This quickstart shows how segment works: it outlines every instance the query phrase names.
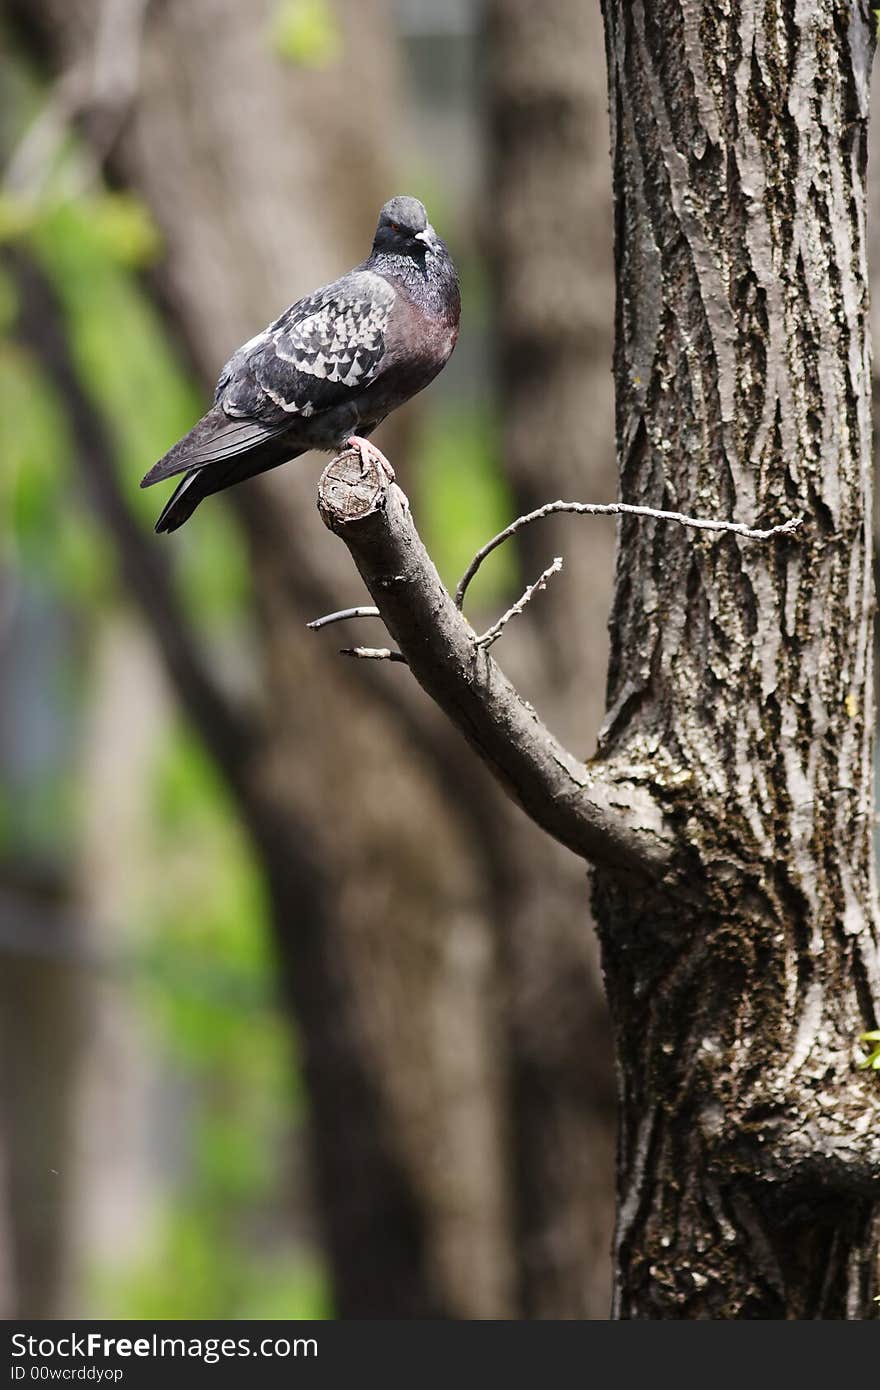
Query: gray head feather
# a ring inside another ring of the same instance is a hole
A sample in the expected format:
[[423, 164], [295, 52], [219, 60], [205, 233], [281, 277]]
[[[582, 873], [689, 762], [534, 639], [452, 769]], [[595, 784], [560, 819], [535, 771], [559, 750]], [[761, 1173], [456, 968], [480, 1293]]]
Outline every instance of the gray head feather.
[[416, 232], [423, 231], [428, 225], [428, 219], [425, 207], [418, 199], [405, 195], [399, 195], [386, 202], [379, 216], [378, 227], [396, 224], [407, 231]]

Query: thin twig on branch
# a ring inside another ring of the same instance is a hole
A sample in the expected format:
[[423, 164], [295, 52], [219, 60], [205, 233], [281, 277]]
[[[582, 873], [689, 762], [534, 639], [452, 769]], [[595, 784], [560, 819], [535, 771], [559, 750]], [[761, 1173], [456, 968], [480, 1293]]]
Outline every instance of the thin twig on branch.
[[317, 630], [334, 623], [360, 617], [380, 617], [379, 608], [368, 605], [361, 605], [337, 611], [308, 622], [305, 626], [311, 630]]
[[485, 560], [495, 549], [526, 526], [554, 513], [570, 513], [584, 515], [629, 515], [657, 520], [675, 522], [690, 528], [718, 532], [730, 532], [748, 540], [764, 541], [780, 535], [792, 534], [802, 523], [802, 518], [794, 518], [767, 529], [750, 528], [743, 523], [691, 517], [685, 514], [618, 502], [606, 504], [593, 504], [556, 500], [517, 518], [483, 546], [472, 559], [456, 590], [455, 603], [460, 610], [468, 587]]
[[[320, 480], [318, 506], [326, 525], [344, 540], [385, 624], [418, 682], [470, 742], [504, 788], [544, 830], [583, 858], [653, 879], [675, 872], [679, 855], [676, 832], [666, 819], [664, 808], [647, 785], [621, 781], [611, 767], [586, 766], [559, 743], [499, 669], [486, 648], [505, 624], [561, 564], [559, 559], [488, 632], [479, 637], [460, 612], [460, 603], [471, 579], [488, 553], [521, 527], [556, 510], [592, 514], [634, 514], [715, 531], [731, 531], [747, 539], [764, 540], [792, 533], [801, 523], [796, 519], [762, 531], [737, 523], [711, 521], [619, 503], [604, 505], [555, 502], [517, 520], [480, 550], [460, 584], [455, 602], [446, 590], [416, 530], [411, 512], [397, 486], [371, 461], [366, 467], [358, 453], [347, 451], [329, 463]], [[379, 660], [394, 659], [388, 649], [352, 649], [352, 653]], [[344, 610], [312, 625], [353, 616], [357, 610]]]
[[407, 664], [405, 656], [401, 653], [388, 648], [373, 648], [358, 646], [356, 647], [340, 649], [340, 655], [367, 660], [385, 660], [398, 663]]
[[515, 603], [485, 632], [477, 638], [477, 645], [482, 648], [487, 648], [495, 642], [501, 635], [506, 624], [515, 616], [521, 613], [535, 593], [546, 588], [547, 582], [553, 575], [561, 570], [563, 563], [562, 557], [556, 557], [553, 561], [533, 583], [527, 587], [520, 599]]

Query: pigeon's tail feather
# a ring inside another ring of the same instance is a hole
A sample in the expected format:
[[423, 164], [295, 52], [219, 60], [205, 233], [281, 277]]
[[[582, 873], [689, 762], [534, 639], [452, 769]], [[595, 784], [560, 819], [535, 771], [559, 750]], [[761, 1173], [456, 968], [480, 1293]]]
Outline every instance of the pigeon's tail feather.
[[141, 481], [141, 487], [146, 487], [172, 476], [211, 465], [258, 450], [270, 440], [276, 440], [290, 428], [290, 421], [286, 420], [274, 425], [265, 424], [253, 419], [233, 418], [227, 415], [220, 406], [215, 406], [153, 466]]
[[179, 483], [163, 509], [155, 525], [156, 533], [167, 533], [175, 531], [187, 521], [204, 498], [225, 489], [298, 456], [305, 450], [284, 451], [280, 456], [277, 450], [268, 457], [265, 450], [261, 457], [234, 458], [208, 469], [202, 467], [191, 469]]
[[183, 477], [157, 519], [154, 530], [158, 533], [169, 533], [175, 531], [190, 517], [201, 501], [207, 494], [204, 487], [199, 487], [200, 470], [192, 470]]

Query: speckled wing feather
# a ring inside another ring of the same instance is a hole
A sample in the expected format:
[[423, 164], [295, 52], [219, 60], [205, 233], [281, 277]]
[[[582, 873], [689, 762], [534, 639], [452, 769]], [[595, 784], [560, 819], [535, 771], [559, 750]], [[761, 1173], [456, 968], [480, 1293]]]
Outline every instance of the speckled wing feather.
[[[261, 344], [254, 344], [250, 362], [254, 382], [267, 398], [288, 415], [312, 416], [336, 407], [361, 391], [381, 371], [388, 321], [397, 295], [387, 280], [369, 270], [353, 272], [294, 306], [270, 327]], [[228, 413], [236, 414], [250, 402], [242, 399], [232, 379], [222, 402]]]
[[277, 321], [238, 350], [220, 373], [213, 409], [146, 474], [141, 485], [145, 487], [168, 477], [259, 449], [280, 435], [291, 435], [291, 453], [296, 447], [296, 419], [308, 422], [353, 400], [382, 370], [388, 324], [397, 295], [387, 280], [370, 270], [356, 270], [290, 307]]

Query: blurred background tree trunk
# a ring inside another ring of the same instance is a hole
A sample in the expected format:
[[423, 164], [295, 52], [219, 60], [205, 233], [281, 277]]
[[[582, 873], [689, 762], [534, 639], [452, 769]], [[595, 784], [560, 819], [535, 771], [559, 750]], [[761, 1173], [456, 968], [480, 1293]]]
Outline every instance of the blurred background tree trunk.
[[[611, 364], [613, 297], [610, 184], [606, 140], [606, 83], [601, 12], [580, 0], [490, 0], [484, 43], [488, 77], [489, 185], [483, 232], [491, 271], [498, 356], [501, 461], [511, 484], [517, 514], [557, 498], [611, 500], [616, 489]], [[605, 1316], [613, 1205], [614, 1085], [610, 1038], [594, 933], [585, 915], [588, 889], [583, 864], [518, 819], [510, 832], [524, 848], [510, 857], [523, 871], [513, 890], [508, 938], [509, 966], [514, 983], [512, 1058], [517, 1087], [518, 1196], [524, 1304], [528, 1316]], [[614, 539], [613, 526], [600, 522], [584, 537], [581, 521], [552, 518], [521, 533], [520, 557], [526, 583], [542, 571], [554, 554], [564, 556], [565, 566], [546, 601], [505, 639], [504, 667], [568, 745], [589, 754], [602, 716]]]
[[[308, 1080], [316, 1187], [340, 1316], [576, 1317], [608, 1315], [613, 1099], [607, 1032], [581, 865], [510, 810], [401, 671], [345, 664], [302, 626], [320, 611], [358, 599], [351, 567], [314, 516], [315, 470], [306, 462], [242, 486], [228, 497], [249, 546], [254, 596], [253, 668], [217, 701], [236, 705], [248, 734], [233, 760], [220, 722], [207, 724], [176, 678], [209, 750], [225, 772], [266, 874], [278, 954]], [[398, 72], [389, 6], [381, 0], [343, 0], [328, 6], [324, 48], [283, 63], [272, 48], [279, 5], [109, 3], [43, 0], [18, 7], [23, 28], [66, 77], [73, 112], [109, 176], [146, 199], [166, 242], [153, 290], [207, 389], [228, 353], [293, 299], [362, 259], [379, 204], [398, 187]], [[577, 0], [555, 0], [545, 15], [518, 0], [493, 0], [489, 14], [489, 185], [482, 236], [493, 272], [503, 462], [520, 510], [560, 494], [599, 499], [614, 495], [610, 379], [610, 212], [600, 18]], [[528, 534], [521, 559], [530, 579], [556, 550], [568, 568], [536, 619], [510, 638], [504, 660], [563, 735], [585, 752], [601, 715], [612, 535], [600, 522], [588, 545], [550, 524]], [[379, 436], [407, 482], [404, 442], [416, 417], [410, 407]], [[140, 594], [154, 632], [168, 619]]]
[[[232, 780], [266, 873], [282, 974], [296, 1019], [310, 1099], [316, 1184], [340, 1316], [504, 1316], [512, 1313], [513, 1259], [506, 1210], [508, 1185], [501, 1139], [504, 1086], [495, 1036], [494, 947], [480, 857], [439, 786], [432, 741], [396, 759], [408, 718], [389, 682], [377, 699], [371, 673], [348, 667], [303, 629], [320, 607], [352, 589], [349, 568], [324, 540], [313, 502], [314, 479], [307, 468], [276, 474], [232, 499], [250, 546], [259, 630], [254, 643], [261, 733]], [[357, 100], [339, 101], [337, 64], [292, 68], [271, 54], [272, 6], [244, 8], [219, 0], [212, 5], [156, 7], [139, 44], [139, 82], [118, 140], [119, 109], [99, 99], [82, 107], [82, 126], [107, 157], [109, 170], [144, 195], [167, 242], [160, 285], [165, 308], [208, 387], [229, 351], [292, 300], [359, 259], [389, 182], [389, 135], [395, 85], [392, 36], [384, 6], [368, 2], [334, 7], [343, 53], [358, 55]], [[91, 73], [102, 40], [95, 27], [108, 11], [88, 3], [41, 8], [53, 24], [65, 70]]]
[[67, 1160], [72, 1149], [83, 1030], [84, 982], [76, 967], [77, 933], [71, 910], [72, 886], [61, 876], [37, 866], [3, 866], [0, 905], [0, 947], [3, 951], [3, 968], [0, 974], [0, 1128], [4, 1136], [0, 1161], [0, 1312], [4, 1318], [51, 1318], [59, 1316], [69, 1252], [65, 1214], [72, 1187], [72, 1170]]

